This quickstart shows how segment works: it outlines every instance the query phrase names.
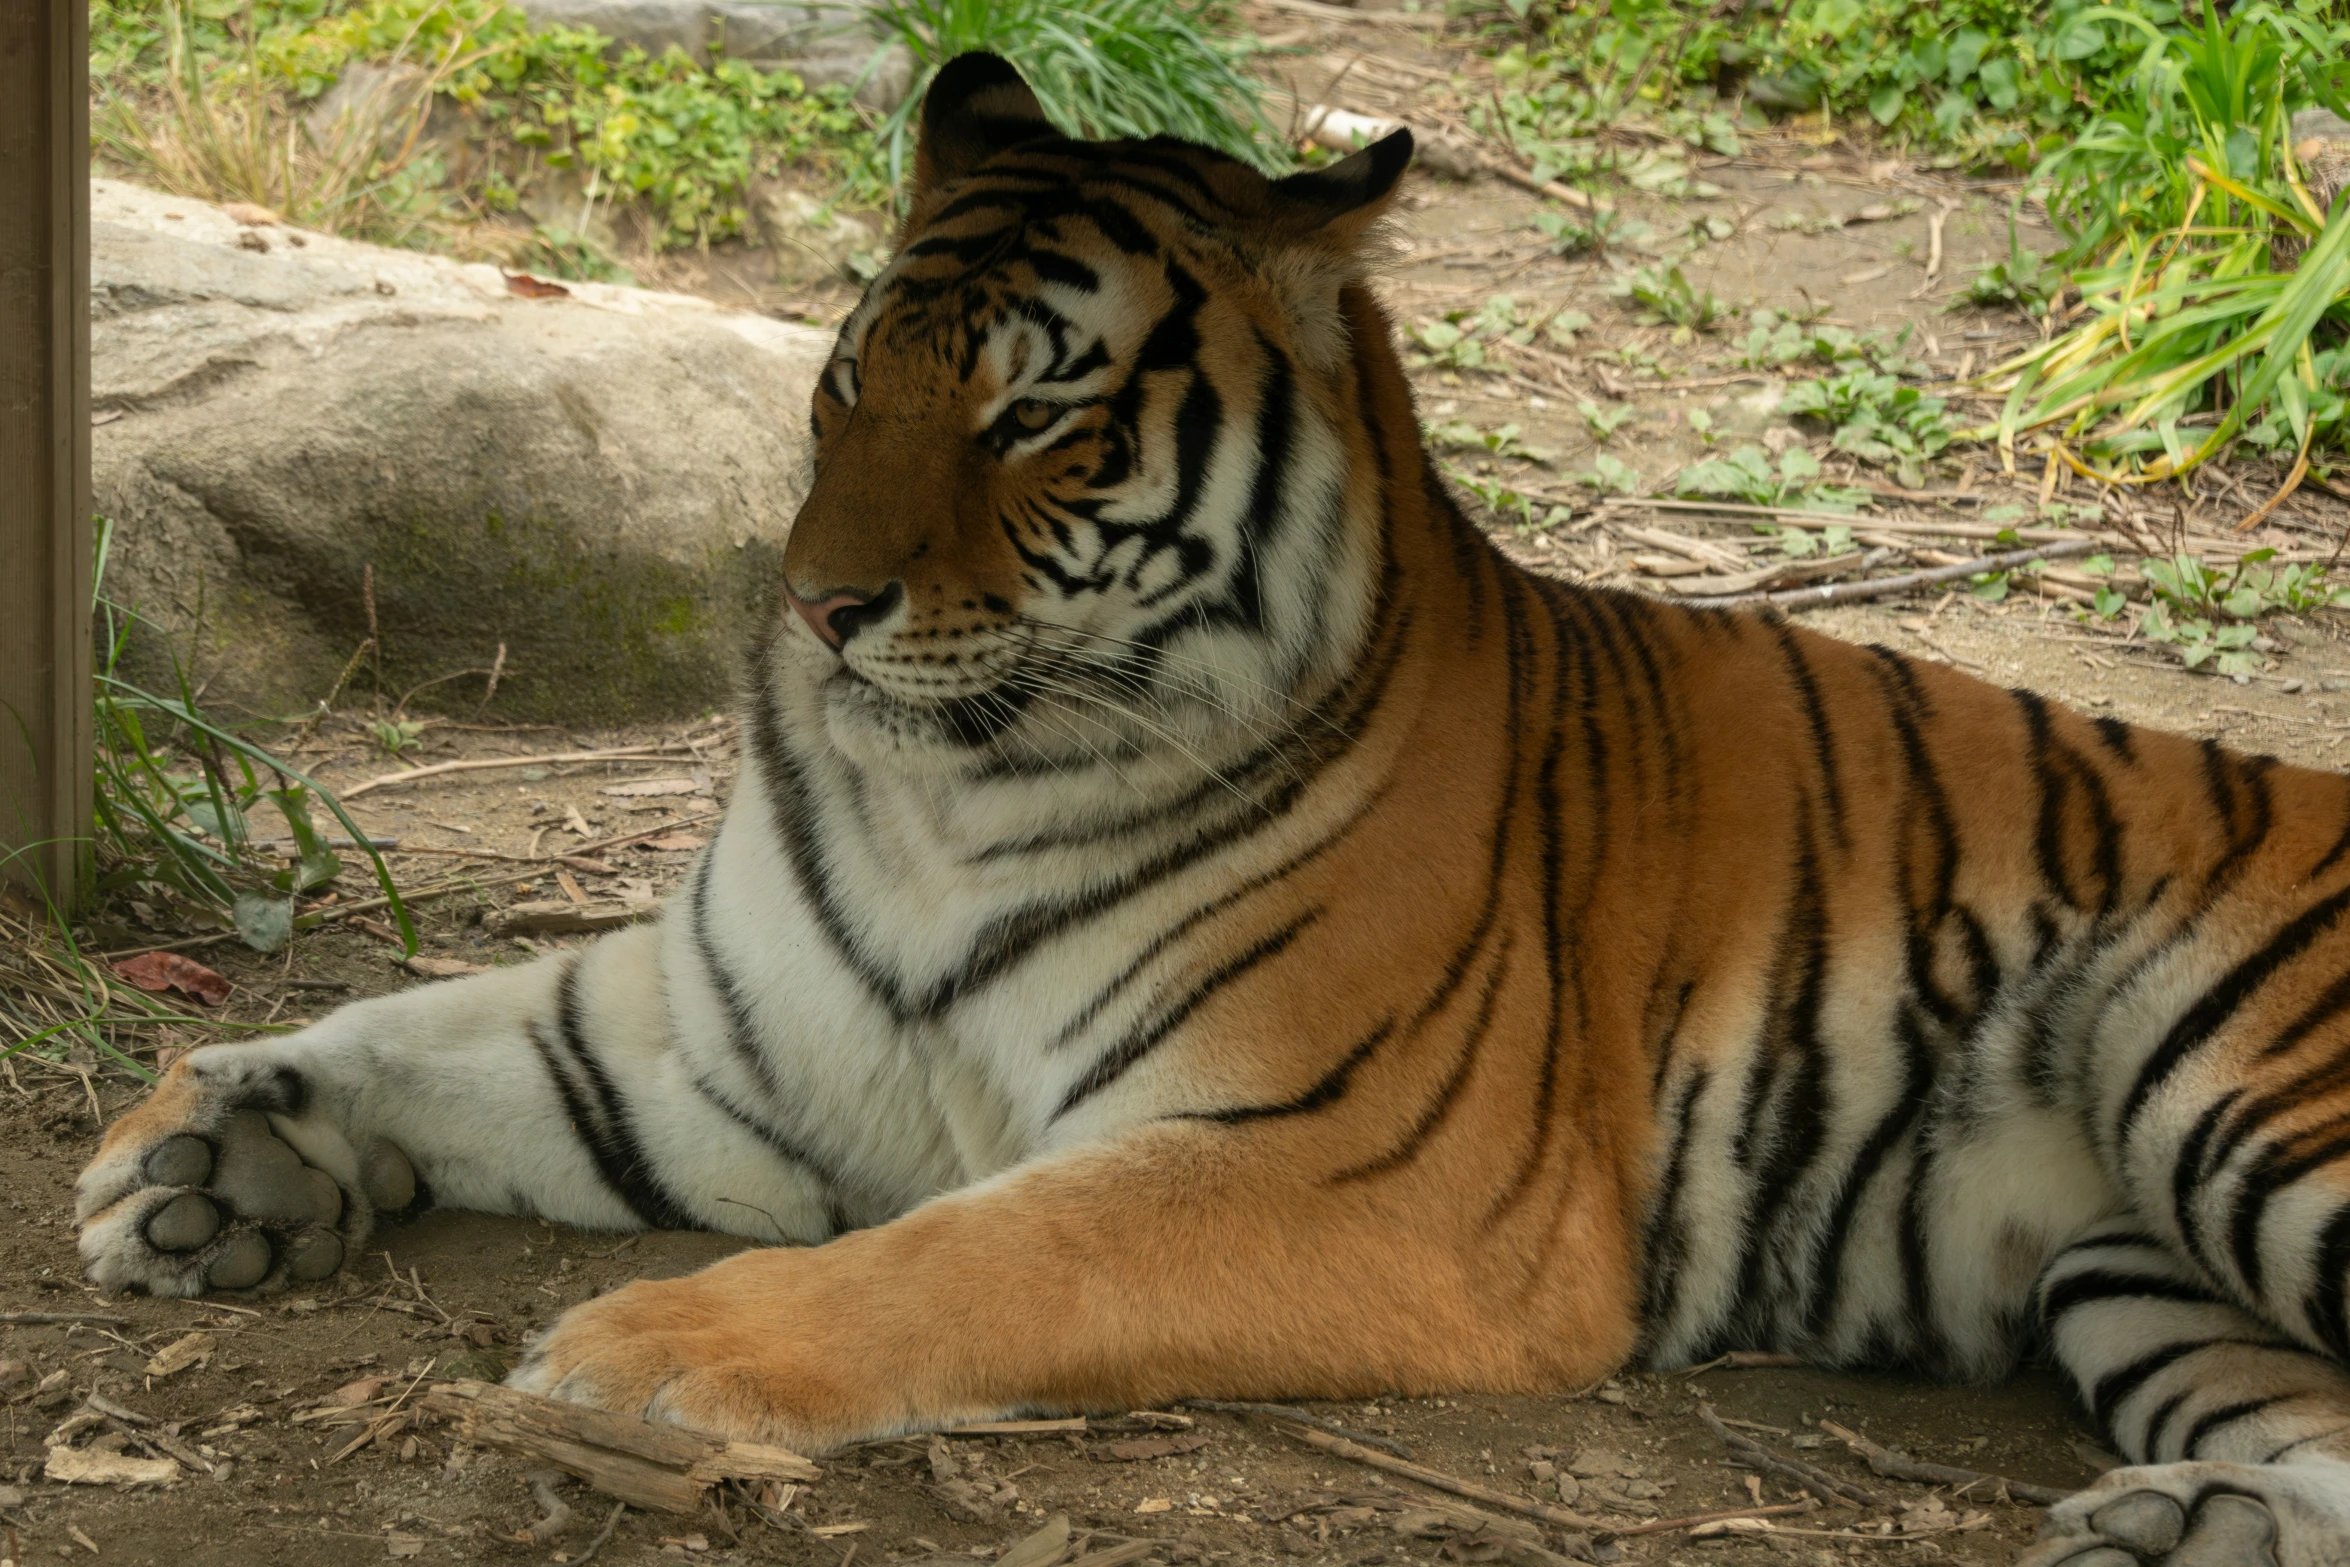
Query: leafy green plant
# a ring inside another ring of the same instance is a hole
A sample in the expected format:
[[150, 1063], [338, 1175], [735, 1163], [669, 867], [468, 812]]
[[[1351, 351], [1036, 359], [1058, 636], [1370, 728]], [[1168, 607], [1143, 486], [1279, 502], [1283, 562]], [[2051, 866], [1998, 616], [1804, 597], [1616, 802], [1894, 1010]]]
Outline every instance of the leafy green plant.
[[395, 718], [370, 720], [366, 726], [369, 737], [379, 751], [387, 756], [395, 758], [420, 747], [424, 726], [421, 722]]
[[1414, 324], [1409, 333], [1416, 350], [1408, 356], [1413, 367], [1452, 370], [1489, 370], [1488, 349], [1499, 344], [1529, 345], [1541, 342], [1560, 348], [1572, 347], [1577, 333], [1590, 324], [1590, 317], [1575, 310], [1531, 307], [1521, 310], [1511, 296], [1498, 295], [1473, 310], [1464, 307]]
[[1624, 424], [1638, 417], [1639, 410], [1636, 405], [1620, 405], [1613, 407], [1604, 407], [1590, 400], [1583, 400], [1578, 403], [1578, 411], [1594, 440], [1604, 443]]
[[1800, 526], [1757, 524], [1757, 532], [1774, 536], [1783, 556], [1791, 560], [1835, 557], [1848, 552], [1853, 546], [1853, 533], [1851, 527], [1835, 524], [1827, 525], [1815, 533]]
[[1603, 254], [1615, 247], [1642, 247], [1654, 241], [1654, 230], [1650, 225], [1610, 207], [1577, 214], [1544, 208], [1533, 215], [1533, 225], [1549, 242], [1555, 255]]
[[1590, 488], [1608, 493], [1637, 494], [1643, 481], [1638, 471], [1609, 453], [1601, 452], [1594, 455], [1592, 468], [1577, 475], [1578, 482]]
[[[310, 812], [321, 805], [364, 852], [410, 953], [416, 948], [414, 929], [386, 863], [336, 797], [297, 767], [204, 711], [184, 669], [175, 664], [176, 695], [157, 695], [118, 674], [139, 616], [102, 595], [111, 528], [100, 526], [97, 615], [103, 639], [96, 679], [95, 819], [99, 893], [129, 896], [138, 893], [187, 905], [207, 917], [232, 923], [247, 944], [267, 952], [285, 944], [297, 922], [293, 898], [338, 876], [345, 867], [317, 832]], [[290, 866], [263, 854], [256, 845], [252, 818], [265, 804], [283, 821], [294, 850]]]
[[2189, 555], [2142, 562], [2140, 570], [2151, 592], [2151, 601], [2138, 629], [2151, 640], [2174, 646], [2188, 669], [2212, 662], [2220, 674], [2249, 674], [2261, 668], [2262, 658], [2254, 647], [2257, 618], [2275, 610], [2303, 612], [2320, 607], [2350, 607], [2350, 584], [2331, 586], [2325, 580], [2325, 566], [2275, 563], [2275, 550], [2250, 550], [2224, 573]]
[[1429, 445], [1440, 452], [1475, 452], [1496, 458], [1547, 465], [1555, 460], [1555, 453], [1529, 446], [1520, 441], [1521, 426], [1511, 422], [1489, 431], [1462, 420], [1446, 420], [1427, 427], [1425, 436]]
[[1684, 468], [1676, 481], [1676, 492], [1685, 496], [1711, 496], [1762, 506], [1844, 511], [1855, 509], [1867, 500], [1867, 492], [1818, 483], [1822, 468], [1817, 458], [1800, 446], [1790, 446], [1774, 461], [1762, 447], [1747, 444], [1723, 455], [1705, 458]]
[[1019, 69], [1053, 122], [1069, 135], [1109, 138], [1170, 134], [1214, 147], [1269, 173], [1285, 168], [1280, 142], [1262, 108], [1259, 86], [1241, 67], [1251, 47], [1218, 31], [1204, 0], [883, 0], [868, 13], [877, 27], [910, 50], [918, 66], [912, 92], [878, 132], [888, 185], [898, 187], [912, 149], [912, 129], [924, 89], [938, 68], [959, 54], [980, 49], [1001, 55]]
[[2058, 443], [2112, 469], [2100, 476], [2120, 483], [2170, 478], [2212, 459], [2243, 435], [2299, 452], [2293, 481], [2319, 440], [2341, 441], [2350, 375], [2350, 204], [2337, 202], [2330, 217], [2303, 181], [2290, 140], [2290, 115], [2311, 100], [2344, 107], [2333, 83], [2345, 34], [2256, 0], [2222, 18], [2207, 5], [2202, 26], [2186, 34], [2154, 33], [2144, 52], [2136, 98], [2112, 108], [2047, 164], [2050, 210], [2066, 224], [2070, 242], [2057, 259], [2081, 295], [2080, 324], [1995, 369], [1995, 384], [2009, 393], [1995, 432], [2009, 450], [2023, 431], [2054, 427]]
[[1979, 270], [1961, 297], [1965, 303], [1980, 307], [2015, 307], [2033, 315], [2044, 314], [2052, 297], [2062, 289], [2064, 281], [2062, 272], [2037, 253], [2021, 247], [2012, 213], [2009, 222], [2008, 256]]
[[1728, 307], [1711, 291], [1691, 284], [1679, 264], [1666, 264], [1635, 269], [1611, 284], [1610, 293], [1631, 299], [1640, 307], [1638, 313], [1642, 321], [1669, 323], [1675, 327], [1674, 342], [1685, 343], [1696, 333], [1713, 331], [1728, 314]]
[[1732, 361], [1740, 368], [1777, 370], [1800, 364], [1818, 364], [1841, 372], [1857, 367], [1872, 367], [1891, 375], [1913, 374], [1923, 367], [1903, 356], [1909, 329], [1889, 337], [1878, 330], [1861, 333], [1766, 307], [1758, 307], [1749, 313], [1747, 333], [1732, 342]]
[[1953, 432], [1945, 416], [1946, 403], [1888, 375], [1856, 368], [1841, 375], [1790, 384], [1780, 405], [1782, 412], [1819, 418], [1832, 426], [1831, 446], [1873, 464], [1894, 468], [1903, 486], [1920, 489], [1925, 481], [1924, 462], [1949, 446]]
[[[656, 247], [703, 243], [747, 231], [749, 182], [787, 166], [832, 173], [862, 205], [877, 203], [863, 119], [842, 88], [808, 89], [797, 77], [720, 58], [706, 68], [675, 48], [655, 58], [587, 29], [537, 28], [507, 0], [106, 0], [93, 11], [93, 71], [101, 102], [95, 123], [101, 150], [144, 176], [195, 197], [256, 201], [308, 226], [402, 243], [422, 243], [466, 213], [511, 210], [519, 189], [552, 170], [576, 170], [589, 208], [638, 210]], [[386, 67], [385, 88], [323, 130], [306, 107], [357, 64]], [[460, 191], [420, 135], [436, 103], [460, 108], [469, 183]]]

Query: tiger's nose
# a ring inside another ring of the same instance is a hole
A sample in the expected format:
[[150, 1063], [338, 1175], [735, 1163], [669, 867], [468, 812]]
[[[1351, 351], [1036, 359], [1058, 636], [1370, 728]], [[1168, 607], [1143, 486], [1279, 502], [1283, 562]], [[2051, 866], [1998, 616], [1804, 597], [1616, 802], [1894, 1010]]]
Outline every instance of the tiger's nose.
[[788, 604], [825, 643], [837, 651], [844, 648], [849, 638], [868, 625], [884, 620], [894, 610], [903, 594], [901, 584], [892, 582], [873, 595], [845, 588], [816, 599], [803, 598], [786, 583], [784, 593]]

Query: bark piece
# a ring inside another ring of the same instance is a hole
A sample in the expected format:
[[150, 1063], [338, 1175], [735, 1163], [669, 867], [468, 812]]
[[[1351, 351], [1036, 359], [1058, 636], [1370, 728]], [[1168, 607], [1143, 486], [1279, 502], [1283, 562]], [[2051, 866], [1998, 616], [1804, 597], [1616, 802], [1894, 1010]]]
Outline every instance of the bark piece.
[[435, 1389], [426, 1399], [428, 1407], [454, 1418], [461, 1438], [565, 1471], [617, 1500], [648, 1509], [688, 1513], [698, 1510], [709, 1490], [725, 1479], [811, 1482], [821, 1475], [819, 1467], [798, 1454], [764, 1444], [719, 1441], [678, 1428], [475, 1381], [457, 1381]]

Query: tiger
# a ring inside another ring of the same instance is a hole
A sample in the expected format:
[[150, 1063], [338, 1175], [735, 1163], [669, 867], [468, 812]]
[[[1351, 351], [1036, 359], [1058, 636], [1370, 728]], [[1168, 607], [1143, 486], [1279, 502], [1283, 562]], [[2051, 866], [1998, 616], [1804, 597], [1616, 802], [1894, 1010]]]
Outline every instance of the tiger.
[[846, 321], [812, 397], [812, 474], [743, 678], [741, 771], [721, 824], [657, 920], [533, 961], [354, 1003], [290, 1035], [192, 1050], [110, 1128], [77, 1185], [80, 1257], [97, 1285], [180, 1297], [328, 1278], [379, 1223], [439, 1205], [619, 1230], [701, 1227], [773, 1243], [572, 1306], [526, 1348], [511, 1384], [561, 1400], [810, 1452], [971, 1421], [1228, 1399], [1545, 1392], [1749, 1350], [1982, 1383], [2045, 1356], [2125, 1463], [2049, 1511], [2032, 1565], [2342, 1564], [2350, 1543], [2350, 780], [2123, 723], [1749, 610], [1692, 607], [1521, 569], [1466, 514], [1431, 461], [1375, 279], [1410, 132], [1282, 178], [1183, 140], [1066, 137], [1003, 59], [962, 55], [928, 89], [898, 246]]

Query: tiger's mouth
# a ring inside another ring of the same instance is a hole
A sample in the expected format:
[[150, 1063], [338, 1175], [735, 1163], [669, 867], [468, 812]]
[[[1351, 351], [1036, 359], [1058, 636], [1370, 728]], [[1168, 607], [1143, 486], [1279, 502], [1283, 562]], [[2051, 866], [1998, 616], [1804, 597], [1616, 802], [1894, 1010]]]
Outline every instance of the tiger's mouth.
[[828, 706], [841, 718], [894, 735], [901, 740], [927, 740], [950, 749], [977, 750], [1001, 740], [1026, 714], [1036, 694], [1033, 687], [1007, 674], [989, 688], [928, 700], [892, 691], [844, 662], [821, 684]]

